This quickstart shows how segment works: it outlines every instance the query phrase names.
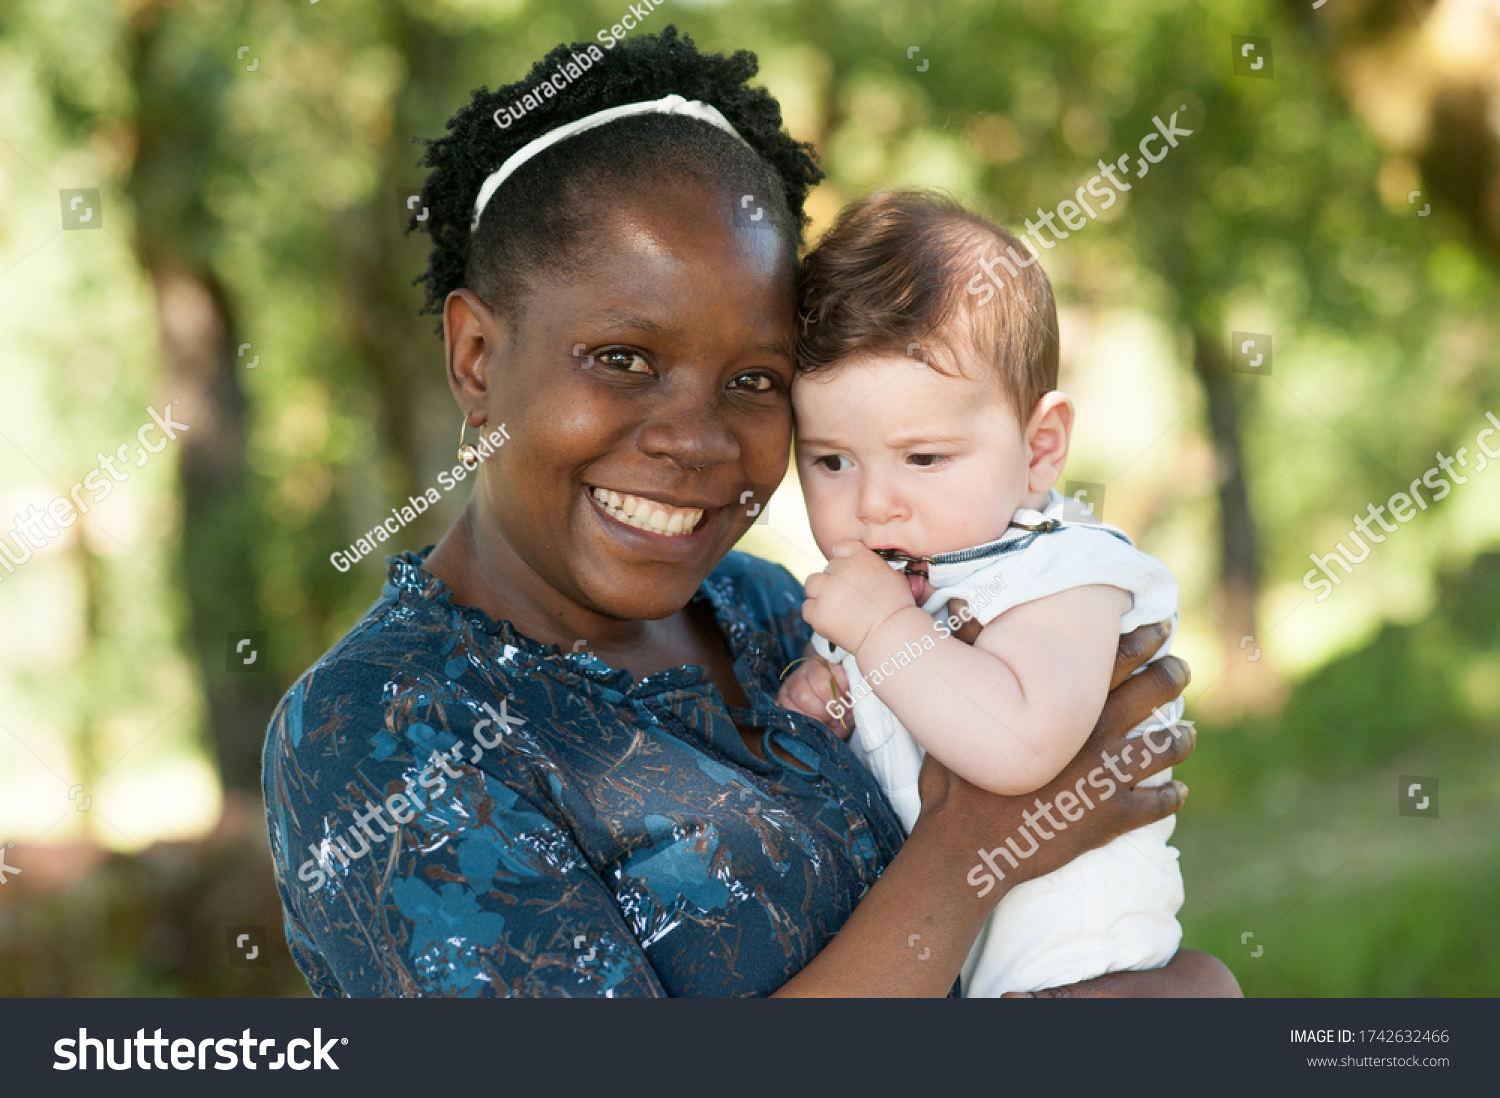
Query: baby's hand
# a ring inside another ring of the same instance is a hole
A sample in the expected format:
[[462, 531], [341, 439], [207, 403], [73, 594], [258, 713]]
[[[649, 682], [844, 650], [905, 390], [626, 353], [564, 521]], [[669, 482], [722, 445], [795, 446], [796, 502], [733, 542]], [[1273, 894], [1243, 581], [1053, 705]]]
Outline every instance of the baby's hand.
[[775, 702], [783, 708], [800, 713], [822, 722], [841, 739], [848, 741], [854, 729], [852, 702], [840, 701], [848, 698], [849, 690], [847, 675], [842, 665], [824, 662], [809, 643], [804, 659], [784, 678]]
[[857, 654], [870, 634], [896, 612], [916, 605], [910, 587], [903, 575], [858, 541], [845, 541], [832, 546], [832, 558], [824, 571], [810, 576], [804, 586], [808, 598], [802, 608], [803, 617], [817, 632], [846, 650]]

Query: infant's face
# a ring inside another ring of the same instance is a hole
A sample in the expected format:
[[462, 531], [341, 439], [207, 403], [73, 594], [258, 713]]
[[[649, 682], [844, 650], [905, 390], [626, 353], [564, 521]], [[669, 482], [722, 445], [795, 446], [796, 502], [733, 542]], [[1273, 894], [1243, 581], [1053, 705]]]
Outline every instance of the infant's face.
[[[871, 549], [898, 549], [913, 556], [929, 556], [982, 544], [999, 538], [1027, 494], [1029, 453], [1020, 423], [995, 382], [971, 367], [968, 376], [946, 376], [901, 354], [856, 356], [827, 373], [797, 378], [792, 393], [796, 422], [796, 461], [814, 536], [825, 557], [840, 540], [858, 540]], [[943, 358], [944, 370], [954, 370], [952, 357]]]

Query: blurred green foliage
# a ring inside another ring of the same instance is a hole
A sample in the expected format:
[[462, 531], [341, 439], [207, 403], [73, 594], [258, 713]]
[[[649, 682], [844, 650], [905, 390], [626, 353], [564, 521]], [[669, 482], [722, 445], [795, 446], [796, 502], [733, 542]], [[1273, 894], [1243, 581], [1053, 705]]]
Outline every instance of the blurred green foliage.
[[[1248, 994], [1292, 996], [1492, 996], [1500, 986], [1500, 945], [1492, 934], [1494, 905], [1500, 898], [1500, 744], [1493, 710], [1500, 672], [1500, 554], [1488, 553], [1457, 575], [1445, 576], [1435, 614], [1409, 625], [1386, 624], [1371, 642], [1332, 661], [1293, 687], [1281, 712], [1211, 727], [1191, 760], [1177, 772], [1192, 790], [1176, 834], [1189, 895], [1182, 914], [1187, 944], [1213, 952], [1232, 966]], [[1403, 776], [1438, 778], [1439, 817], [1401, 817], [1396, 808]]]

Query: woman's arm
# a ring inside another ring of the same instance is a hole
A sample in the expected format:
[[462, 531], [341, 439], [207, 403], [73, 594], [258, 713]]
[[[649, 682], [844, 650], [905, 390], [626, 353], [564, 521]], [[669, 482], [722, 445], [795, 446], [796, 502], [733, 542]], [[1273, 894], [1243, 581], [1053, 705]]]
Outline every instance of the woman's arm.
[[[1180, 694], [1190, 678], [1185, 662], [1169, 656], [1138, 676], [1130, 677], [1167, 639], [1165, 626], [1147, 626], [1121, 638], [1108, 699], [1090, 739], [1062, 772], [1042, 789], [1019, 797], [994, 796], [962, 780], [929, 755], [920, 778], [922, 809], [911, 836], [835, 937], [801, 972], [776, 992], [778, 996], [819, 997], [947, 996], [985, 919], [1013, 885], [1054, 871], [1080, 854], [1177, 811], [1187, 792], [1178, 781], [1158, 787], [1130, 788], [1130, 784], [1181, 761], [1192, 751], [1192, 734], [1158, 735], [1155, 755], [1135, 755], [1126, 778], [1108, 794], [1095, 792], [1093, 808], [1040, 844], [1036, 854], [1016, 867], [990, 872], [980, 854], [1000, 846], [1038, 816], [1037, 807], [1090, 783], [1090, 775], [1120, 772], [1127, 732]], [[1185, 969], [1187, 985], [1174, 985], [1181, 994], [1206, 993], [1207, 984], [1189, 962]], [[1170, 985], [1178, 970], [1120, 974]]]
[[1179, 950], [1166, 965], [1156, 969], [1112, 973], [1077, 983], [1030, 993], [1014, 992], [1002, 995], [1009, 998], [1036, 997], [1056, 998], [1107, 997], [1209, 997], [1240, 998], [1243, 994], [1234, 976], [1223, 962], [1212, 955], [1192, 950]]

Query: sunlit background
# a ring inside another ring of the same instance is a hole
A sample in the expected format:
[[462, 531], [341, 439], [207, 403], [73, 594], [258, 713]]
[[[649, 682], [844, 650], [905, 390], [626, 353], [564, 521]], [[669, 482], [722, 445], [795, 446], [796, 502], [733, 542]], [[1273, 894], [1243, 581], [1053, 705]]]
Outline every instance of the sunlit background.
[[[743, 0], [661, 5], [640, 30], [675, 24], [706, 50], [752, 49], [795, 137], [815, 143], [829, 175], [810, 200], [813, 241], [847, 200], [881, 185], [937, 186], [1017, 230], [1155, 132], [1154, 115], [1192, 131], [1107, 211], [1042, 256], [1062, 311], [1062, 385], [1080, 409], [1066, 480], [1105, 486], [1101, 513], [1176, 572], [1200, 748], [1179, 774], [1193, 789], [1177, 831], [1187, 884], [1186, 943], [1224, 958], [1251, 995], [1495, 994], [1500, 954], [1492, 933], [1500, 876], [1500, 472], [1478, 472], [1384, 541], [1321, 603], [1302, 579], [1365, 512], [1474, 439], [1500, 407], [1500, 10], [1494, 2], [1195, 3], [954, 0]], [[421, 147], [475, 86], [511, 83], [558, 41], [592, 40], [629, 8], [625, 1], [335, 0], [326, 3], [0, 2], [0, 348], [0, 545], [21, 554], [10, 516], [47, 507], [128, 443], [112, 494], [16, 566], [0, 561], [0, 855], [19, 871], [0, 885], [0, 994], [307, 994], [282, 945], [257, 786], [260, 742], [274, 701], [379, 594], [383, 554], [434, 542], [465, 502], [462, 488], [345, 575], [329, 559], [451, 465], [456, 418], [431, 317], [418, 317], [424, 241], [400, 233]], [[791, 478], [740, 546], [805, 575], [822, 567]], [[237, 968], [223, 939], [241, 924], [270, 928], [271, 965]], [[137, 431], [172, 401], [187, 432], [137, 463]], [[1438, 818], [1399, 815], [1402, 776], [1439, 780]], [[1239, 371], [1232, 332], [1270, 336], [1270, 374]], [[257, 660], [231, 671], [241, 633]]]

